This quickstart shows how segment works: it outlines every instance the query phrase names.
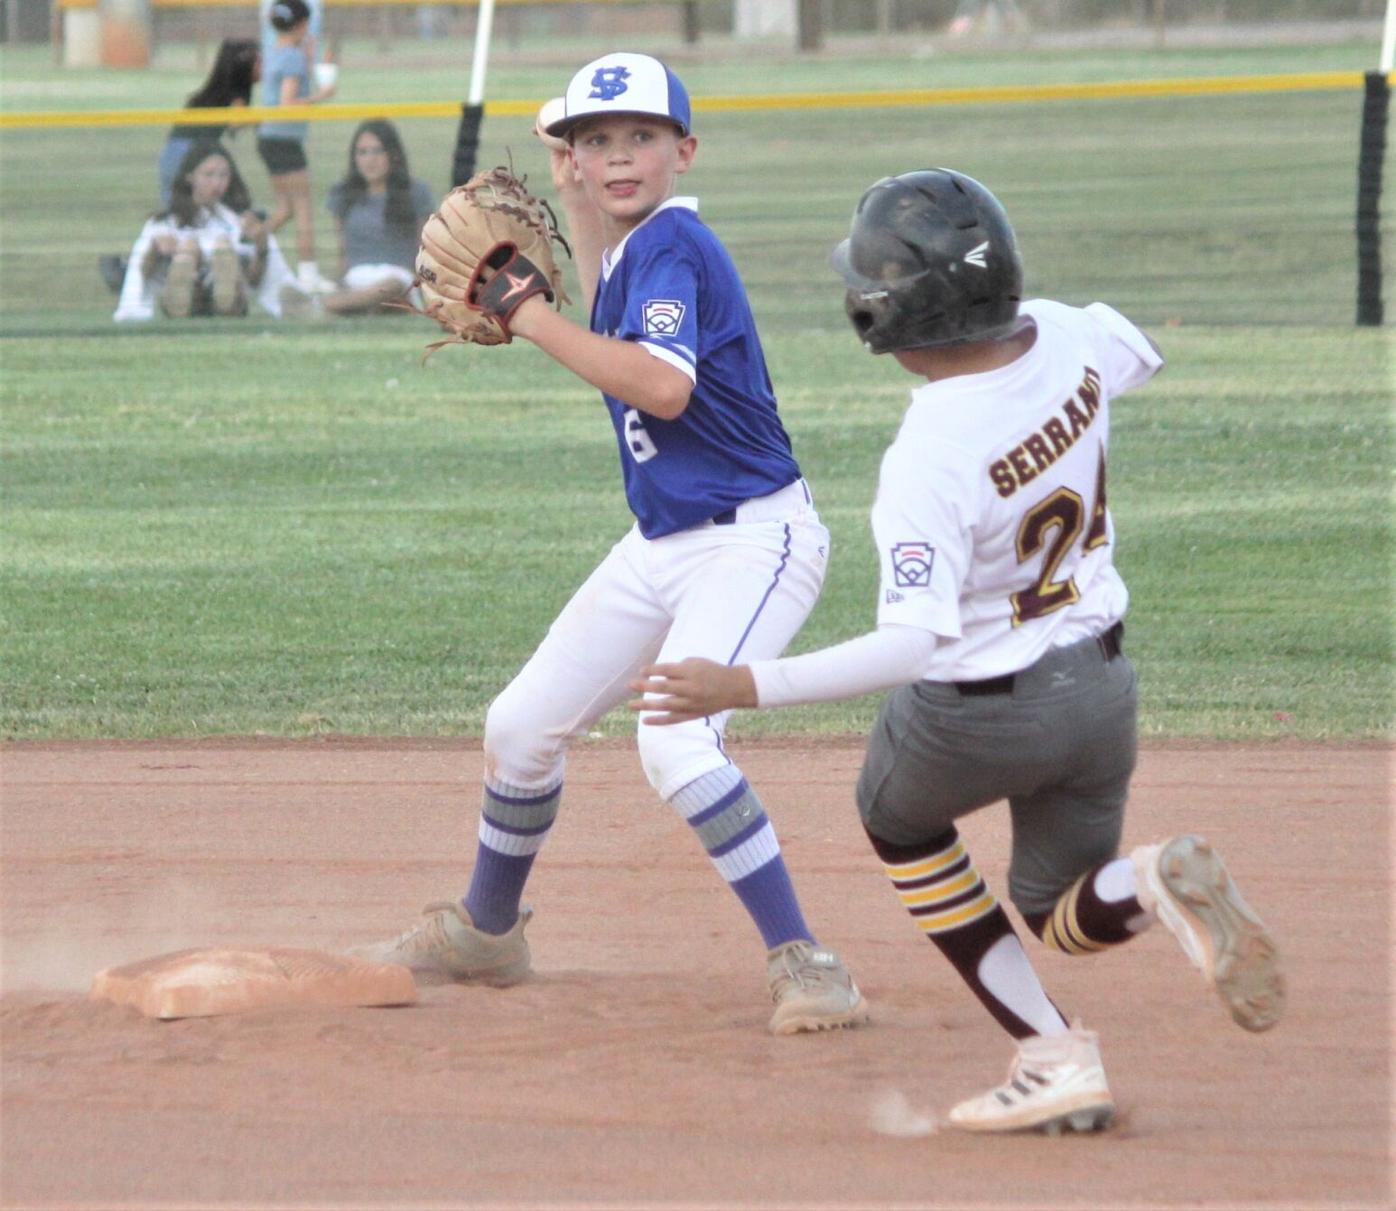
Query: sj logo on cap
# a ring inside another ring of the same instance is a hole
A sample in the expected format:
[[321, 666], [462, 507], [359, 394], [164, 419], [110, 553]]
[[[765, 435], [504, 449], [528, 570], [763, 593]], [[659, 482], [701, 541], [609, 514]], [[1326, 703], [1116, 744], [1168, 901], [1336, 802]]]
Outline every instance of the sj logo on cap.
[[627, 91], [628, 87], [626, 82], [630, 76], [629, 70], [623, 66], [598, 68], [592, 79], [590, 96], [607, 102]]

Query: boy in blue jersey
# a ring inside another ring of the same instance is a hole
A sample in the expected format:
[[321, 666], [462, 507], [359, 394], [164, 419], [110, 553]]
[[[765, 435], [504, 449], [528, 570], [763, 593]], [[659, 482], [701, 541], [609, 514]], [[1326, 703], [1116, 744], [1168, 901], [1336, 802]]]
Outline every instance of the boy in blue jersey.
[[[696, 149], [687, 94], [677, 76], [650, 56], [615, 52], [581, 68], [568, 86], [562, 117], [545, 132], [555, 139], [551, 170], [568, 224], [591, 323], [586, 329], [549, 308], [537, 269], [519, 257], [501, 269], [492, 305], [513, 335], [530, 341], [602, 392], [615, 429], [625, 489], [636, 523], [569, 602], [527, 665], [491, 706], [486, 720], [484, 793], [476, 865], [462, 901], [429, 906], [424, 921], [395, 940], [358, 953], [410, 966], [425, 978], [507, 985], [524, 978], [530, 965], [521, 897], [531, 866], [559, 811], [567, 744], [628, 696], [628, 684], [647, 663], [697, 653], [728, 664], [778, 656], [803, 623], [822, 588], [829, 544], [783, 427], [743, 285], [725, 248], [698, 217], [696, 199], [675, 196], [676, 180], [691, 167]], [[802, 914], [771, 825], [756, 795], [722, 747], [726, 712], [677, 727], [638, 729], [641, 761], [655, 791], [683, 815], [763, 936], [774, 1012], [768, 1027], [777, 1035], [851, 1025], [867, 1020], [865, 1002], [838, 955], [818, 945]]]

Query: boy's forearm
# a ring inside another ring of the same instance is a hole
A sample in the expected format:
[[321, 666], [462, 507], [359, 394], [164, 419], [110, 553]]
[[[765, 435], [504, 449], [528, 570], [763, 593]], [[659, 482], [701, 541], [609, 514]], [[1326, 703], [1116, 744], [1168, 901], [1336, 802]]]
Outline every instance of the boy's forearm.
[[565, 146], [552, 148], [549, 153], [549, 168], [559, 207], [564, 218], [573, 258], [588, 314], [593, 304], [600, 273], [601, 256], [605, 246], [601, 215], [594, 204], [588, 198], [575, 169], [571, 149]]
[[539, 295], [524, 303], [509, 321], [512, 333], [532, 342], [564, 366], [600, 390], [645, 413], [667, 420], [676, 419], [687, 406], [692, 385], [686, 375], [629, 341], [606, 337], [584, 328], [553, 310]]
[[575, 265], [588, 314], [592, 307], [599, 280], [602, 253], [605, 247], [600, 215], [580, 189], [559, 190], [559, 198], [565, 217]]

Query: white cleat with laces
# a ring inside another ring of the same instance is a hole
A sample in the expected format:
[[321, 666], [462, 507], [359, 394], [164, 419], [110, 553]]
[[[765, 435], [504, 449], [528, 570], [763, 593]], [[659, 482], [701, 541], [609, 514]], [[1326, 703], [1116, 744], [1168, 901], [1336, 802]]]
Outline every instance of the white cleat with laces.
[[796, 940], [768, 952], [768, 981], [775, 1010], [769, 1022], [771, 1034], [784, 1035], [853, 1026], [866, 1022], [868, 1017], [867, 1005], [851, 975], [837, 954], [805, 940]]
[[419, 984], [470, 983], [503, 988], [520, 982], [528, 976], [532, 958], [523, 932], [533, 913], [530, 907], [523, 907], [513, 927], [506, 934], [494, 935], [478, 929], [460, 902], [436, 902], [424, 908], [422, 921], [390, 941], [351, 948], [346, 953], [366, 960], [409, 967]]
[[1276, 945], [1263, 923], [1242, 898], [1220, 857], [1201, 836], [1186, 834], [1160, 844], [1136, 848], [1130, 856], [1136, 871], [1137, 897], [1142, 907], [1153, 912], [1175, 937], [1188, 957], [1215, 989], [1238, 1025], [1255, 1033], [1273, 1027], [1283, 1015], [1287, 992]]
[[1054, 1136], [1067, 1132], [1089, 1132], [1105, 1129], [1114, 1122], [1115, 1106], [1105, 1077], [1096, 1034], [1077, 1024], [1066, 1033], [1054, 1036], [1032, 1036], [1019, 1042], [1016, 1056], [1003, 1085], [954, 1106], [947, 1119], [954, 1126], [970, 1132], [1040, 1132]]

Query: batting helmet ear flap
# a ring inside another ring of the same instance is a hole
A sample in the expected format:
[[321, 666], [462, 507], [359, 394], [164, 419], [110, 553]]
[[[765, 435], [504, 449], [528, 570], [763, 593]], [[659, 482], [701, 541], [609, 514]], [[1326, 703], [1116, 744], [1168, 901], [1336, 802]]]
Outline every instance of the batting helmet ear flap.
[[845, 309], [851, 323], [861, 339], [866, 340], [868, 334], [876, 326], [877, 317], [869, 303], [862, 297], [861, 293], [849, 290], [845, 298]]
[[849, 236], [834, 249], [830, 261], [849, 286], [844, 305], [853, 327], [869, 350], [878, 353], [997, 337], [1013, 328], [1022, 289], [1022, 268], [1014, 234], [1000, 203], [983, 185], [953, 170], [933, 169], [880, 180], [865, 192], [854, 213]]

